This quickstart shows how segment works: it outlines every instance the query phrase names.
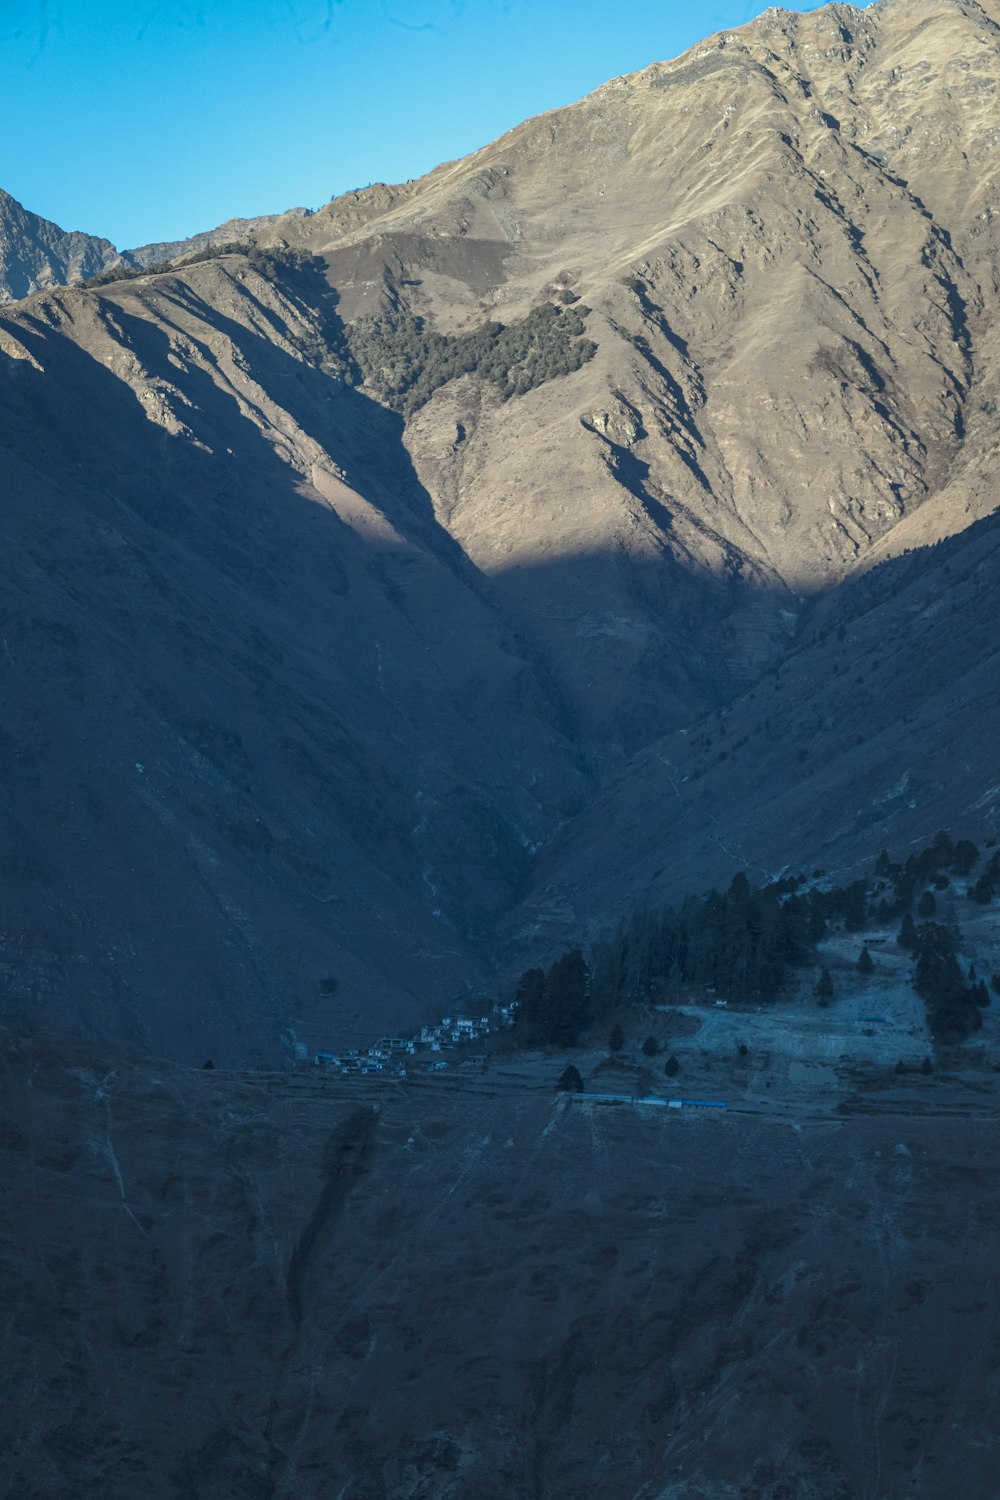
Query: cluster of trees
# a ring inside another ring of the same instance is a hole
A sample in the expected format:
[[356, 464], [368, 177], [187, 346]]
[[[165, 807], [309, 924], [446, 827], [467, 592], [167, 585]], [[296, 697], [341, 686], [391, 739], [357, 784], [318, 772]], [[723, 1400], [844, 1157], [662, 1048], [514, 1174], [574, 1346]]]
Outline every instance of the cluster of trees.
[[517, 989], [518, 1007], [516, 1025], [518, 1040], [525, 1046], [549, 1045], [573, 1047], [591, 1019], [589, 996], [589, 971], [580, 948], [574, 948], [565, 953], [546, 971], [538, 967], [529, 969], [522, 974]]
[[[929, 1027], [937, 1041], [956, 1042], [982, 1026], [981, 1009], [991, 1002], [986, 984], [971, 971], [964, 978], [957, 957], [959, 930], [935, 920], [938, 905], [932, 889], [947, 890], [953, 876], [968, 877], [980, 856], [976, 844], [939, 832], [927, 847], [895, 863], [884, 849], [875, 864], [874, 877], [827, 889], [809, 885], [801, 874], [757, 888], [739, 873], [725, 892], [687, 898], [679, 905], [638, 911], [594, 944], [587, 963], [579, 948], [573, 948], [547, 970], [528, 969], [519, 982], [518, 1038], [526, 1045], [573, 1045], [583, 1030], [623, 1004], [653, 999], [674, 1000], [690, 989], [713, 990], [736, 1002], [769, 1002], [779, 998], [793, 967], [808, 963], [832, 922], [857, 932], [872, 919], [883, 921], [902, 917], [898, 942], [914, 956], [913, 988], [926, 1003]], [[991, 856], [967, 894], [976, 901], [990, 902], [1000, 885], [1000, 849]], [[819, 1005], [828, 1005], [835, 992], [831, 972], [823, 967], [813, 991]], [[860, 975], [874, 973], [873, 958], [865, 945], [856, 963]], [[613, 1051], [621, 1030], [616, 1027], [610, 1043]], [[999, 974], [992, 985], [1000, 996]]]
[[584, 337], [586, 307], [566, 309], [549, 302], [532, 310], [521, 322], [507, 326], [491, 320], [470, 334], [446, 335], [428, 329], [424, 320], [408, 312], [362, 316], [345, 328], [349, 350], [368, 386], [387, 404], [406, 415], [418, 410], [445, 382], [469, 372], [496, 383], [505, 398], [522, 394], [547, 380], [578, 369], [593, 356], [597, 345]]
[[[363, 380], [387, 405], [407, 416], [418, 409], [446, 382], [468, 372], [497, 384], [505, 399], [528, 391], [550, 379], [574, 371], [593, 357], [597, 344], [583, 336], [589, 307], [548, 302], [535, 308], [521, 321], [507, 325], [491, 320], [469, 334], [449, 335], [431, 331], [422, 319], [407, 311], [367, 315], [345, 325], [338, 319], [319, 319], [322, 325], [301, 352], [320, 368], [352, 385]], [[224, 255], [239, 254], [256, 271], [294, 294], [307, 273], [320, 270], [320, 263], [305, 250], [264, 248], [234, 242], [211, 246], [199, 252], [145, 267], [119, 266], [91, 278], [86, 284], [92, 287], [183, 269]]]
[[547, 970], [532, 968], [523, 973], [518, 984], [517, 1038], [525, 1045], [573, 1045], [583, 1030], [622, 1003], [659, 996], [677, 999], [686, 986], [715, 988], [733, 1000], [775, 1000], [792, 965], [805, 961], [826, 925], [815, 893], [801, 894], [791, 879], [757, 889], [740, 873], [724, 894], [712, 889], [705, 897], [689, 897], [680, 906], [636, 913], [613, 934], [594, 943], [589, 965], [578, 947], [568, 951]]
[[[933, 891], [947, 890], [952, 875], [968, 877], [980, 856], [976, 845], [965, 838], [954, 843], [945, 832], [939, 832], [925, 849], [908, 857], [904, 864], [893, 863], [884, 849], [875, 866], [875, 875], [893, 886], [891, 899], [883, 897], [871, 909], [880, 920], [902, 915], [897, 942], [914, 956], [913, 987], [925, 1004], [929, 1028], [937, 1041], [957, 1043], [982, 1026], [981, 1008], [990, 1005], [990, 994], [985, 983], [977, 978], [973, 969], [964, 977], [956, 955], [960, 938], [957, 924], [946, 925], [937, 919], [938, 902]], [[991, 902], [1000, 881], [1000, 850], [991, 856], [974, 882], [966, 888], [970, 899], [985, 904]], [[913, 907], [917, 886], [931, 883], [935, 890], [925, 889]]]
[[875, 865], [874, 874], [884, 892], [872, 908], [872, 913], [878, 920], [889, 921], [901, 916], [911, 908], [918, 887], [932, 882], [937, 890], [947, 890], [952, 875], [963, 877], [968, 876], [979, 857], [977, 846], [966, 838], [954, 843], [946, 832], [940, 831], [924, 850], [910, 854], [903, 863], [892, 862], [887, 850], [882, 850]]
[[936, 1040], [947, 1043], [959, 1042], [982, 1025], [981, 1009], [990, 1004], [990, 997], [984, 981], [975, 979], [973, 971], [968, 982], [963, 975], [956, 954], [957, 933], [938, 922], [926, 922], [916, 928], [913, 948], [915, 960], [913, 987], [925, 1002], [929, 1027]]
[[593, 950], [592, 1002], [597, 1010], [656, 995], [675, 1000], [687, 986], [714, 988], [732, 999], [770, 1001], [777, 998], [791, 966], [804, 962], [827, 927], [819, 892], [800, 893], [797, 880], [783, 880], [758, 889], [739, 873], [724, 894], [712, 889], [706, 896], [687, 898], [681, 905], [636, 913], [619, 927], [616, 933], [597, 942]]

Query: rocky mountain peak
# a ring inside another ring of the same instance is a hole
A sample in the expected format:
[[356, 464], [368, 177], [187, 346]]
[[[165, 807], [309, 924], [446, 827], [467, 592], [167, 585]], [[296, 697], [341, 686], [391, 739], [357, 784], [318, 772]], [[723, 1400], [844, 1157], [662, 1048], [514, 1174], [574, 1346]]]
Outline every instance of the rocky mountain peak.
[[53, 223], [27, 210], [7, 192], [0, 190], [0, 302], [7, 302], [21, 298], [41, 289], [96, 275], [119, 260], [118, 252], [110, 241], [78, 231], [66, 232]]

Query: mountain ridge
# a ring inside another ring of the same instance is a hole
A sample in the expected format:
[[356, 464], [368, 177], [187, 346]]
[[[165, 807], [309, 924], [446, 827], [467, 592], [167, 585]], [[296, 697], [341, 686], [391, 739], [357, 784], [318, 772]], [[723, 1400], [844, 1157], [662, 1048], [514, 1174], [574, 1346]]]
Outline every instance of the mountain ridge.
[[127, 272], [145, 269], [220, 245], [236, 242], [250, 242], [258, 232], [283, 219], [307, 215], [308, 211], [300, 208], [248, 218], [231, 218], [212, 229], [179, 240], [149, 243], [130, 249], [119, 250], [107, 239], [82, 231], [64, 231], [59, 225], [27, 209], [8, 193], [0, 189], [0, 305], [15, 302], [42, 290], [84, 282], [120, 267]]
[[[1000, 52], [996, 6], [937, 0], [920, 10], [888, 0], [873, 8], [772, 13], [602, 89], [408, 185], [374, 188], [257, 229], [252, 247], [94, 287], [39, 291], [0, 316], [3, 456], [24, 569], [2, 605], [14, 726], [6, 760], [19, 789], [9, 836], [25, 878], [3, 916], [12, 1007], [23, 1018], [44, 998], [66, 1027], [80, 1011], [79, 974], [118, 999], [88, 1002], [88, 1026], [189, 1059], [239, 1036], [238, 1056], [400, 1025], [431, 1002], [485, 985], [627, 904], [674, 891], [664, 861], [693, 889], [721, 877], [725, 860], [759, 871], [790, 862], [850, 863], [874, 852], [864, 840], [929, 837], [947, 814], [961, 825], [993, 785], [984, 745], [973, 751], [943, 662], [930, 691], [924, 665], [952, 652], [951, 683], [991, 680], [987, 601], [943, 571], [989, 569], [1000, 351], [992, 308], [996, 238], [988, 164]], [[513, 396], [471, 372], [450, 376], [404, 418], [362, 381], [350, 341], [374, 317], [370, 371], [436, 359], [440, 341], [558, 308], [582, 308], [594, 358]], [[866, 728], [843, 701], [840, 629], [864, 659], [882, 728]], [[717, 734], [722, 709], [738, 720], [746, 771], [689, 745]], [[920, 625], [939, 591], [966, 628]], [[908, 713], [922, 726], [919, 749], [891, 726]], [[785, 694], [766, 732], [756, 697]], [[923, 792], [884, 800], [905, 775]], [[777, 807], [783, 847], [757, 807]], [[859, 823], [828, 816], [846, 801]]]

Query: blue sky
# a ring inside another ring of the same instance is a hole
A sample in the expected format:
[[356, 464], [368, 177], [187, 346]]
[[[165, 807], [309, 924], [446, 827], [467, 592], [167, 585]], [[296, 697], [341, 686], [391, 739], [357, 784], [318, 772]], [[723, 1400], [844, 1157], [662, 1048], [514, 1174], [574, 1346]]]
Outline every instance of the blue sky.
[[0, 138], [4, 143], [0, 185], [33, 210], [68, 228], [106, 235], [120, 247], [185, 236], [231, 217], [320, 204], [337, 194], [373, 181], [402, 181], [477, 148], [529, 116], [578, 98], [609, 78], [676, 54], [713, 31], [742, 24], [765, 7], [745, 0], [358, 0], [0, 0]]

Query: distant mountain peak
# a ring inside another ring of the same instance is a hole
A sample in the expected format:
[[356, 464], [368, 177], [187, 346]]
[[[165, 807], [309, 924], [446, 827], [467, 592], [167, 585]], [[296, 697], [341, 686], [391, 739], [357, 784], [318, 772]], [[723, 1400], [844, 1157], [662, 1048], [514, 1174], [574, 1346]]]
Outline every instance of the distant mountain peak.
[[117, 250], [108, 240], [78, 231], [65, 231], [54, 223], [28, 210], [6, 191], [0, 189], [0, 303], [17, 300], [39, 290], [96, 275], [121, 259]]

